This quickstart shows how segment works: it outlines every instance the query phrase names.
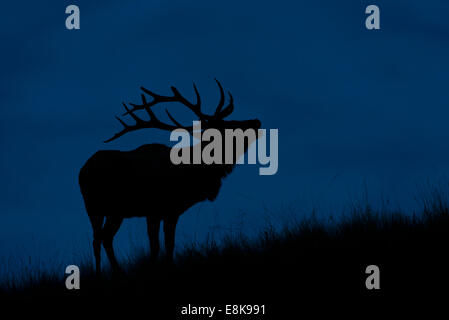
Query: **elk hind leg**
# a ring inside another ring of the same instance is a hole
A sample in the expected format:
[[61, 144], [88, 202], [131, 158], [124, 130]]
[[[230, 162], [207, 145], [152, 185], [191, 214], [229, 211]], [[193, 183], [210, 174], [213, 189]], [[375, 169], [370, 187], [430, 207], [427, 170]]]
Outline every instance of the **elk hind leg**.
[[102, 229], [104, 218], [103, 216], [89, 216], [92, 225], [93, 231], [93, 247], [96, 266], [96, 274], [99, 275], [101, 274], [101, 237]]
[[113, 248], [113, 239], [115, 235], [119, 229], [124, 218], [120, 217], [109, 216], [106, 217], [106, 221], [102, 231], [102, 242], [111, 265], [113, 272], [120, 271], [120, 268], [115, 256]]

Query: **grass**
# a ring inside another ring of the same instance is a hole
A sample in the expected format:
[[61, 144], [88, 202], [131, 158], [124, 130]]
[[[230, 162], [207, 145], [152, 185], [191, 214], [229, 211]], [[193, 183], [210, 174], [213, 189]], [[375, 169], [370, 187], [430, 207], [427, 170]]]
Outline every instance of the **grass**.
[[[117, 276], [107, 273], [100, 279], [95, 277], [91, 262], [87, 260], [81, 268], [81, 290], [71, 291], [65, 289], [64, 280], [60, 275], [36, 272], [21, 279], [12, 279], [0, 292], [0, 299], [78, 299], [79, 303], [100, 300], [111, 303], [115, 301], [131, 303], [142, 300], [149, 306], [160, 308], [168, 305], [174, 319], [178, 305], [193, 303], [211, 304], [228, 303], [264, 303], [272, 305], [272, 310], [285, 310], [285, 305], [294, 306], [296, 302], [346, 295], [353, 297], [389, 296], [393, 297], [399, 294], [421, 295], [425, 292], [436, 292], [434, 288], [444, 288], [448, 283], [447, 245], [449, 238], [449, 210], [445, 198], [436, 193], [423, 200], [423, 210], [419, 213], [407, 214], [399, 211], [375, 210], [368, 206], [356, 206], [338, 222], [330, 223], [321, 221], [314, 216], [293, 222], [279, 230], [269, 226], [253, 239], [237, 234], [225, 237], [219, 244], [211, 239], [205, 243], [188, 246], [176, 257], [176, 263], [168, 264], [163, 262], [151, 263], [144, 253], [129, 258], [125, 274]], [[381, 273], [381, 291], [370, 291], [365, 288], [365, 268], [372, 264], [379, 266]]]

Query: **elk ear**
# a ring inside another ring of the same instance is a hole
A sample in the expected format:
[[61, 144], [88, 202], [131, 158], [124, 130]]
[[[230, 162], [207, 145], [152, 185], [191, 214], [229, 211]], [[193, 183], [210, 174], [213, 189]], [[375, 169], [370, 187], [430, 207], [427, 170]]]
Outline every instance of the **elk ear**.
[[231, 94], [232, 93], [228, 93], [230, 98], [230, 101], [228, 105], [224, 110], [220, 112], [220, 118], [223, 119], [230, 115], [233, 111], [234, 109], [234, 103], [233, 98]]

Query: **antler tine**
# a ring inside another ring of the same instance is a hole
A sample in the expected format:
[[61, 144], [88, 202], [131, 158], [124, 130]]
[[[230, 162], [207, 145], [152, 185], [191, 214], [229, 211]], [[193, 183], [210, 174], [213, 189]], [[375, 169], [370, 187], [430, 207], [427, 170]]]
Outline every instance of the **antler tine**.
[[177, 126], [180, 127], [182, 127], [182, 125], [174, 119], [170, 113], [169, 113], [167, 109], [165, 109], [166, 112], [171, 121]]
[[[132, 111], [132, 112], [145, 109], [146, 107], [150, 107], [158, 103], [163, 102], [168, 102], [170, 101], [166, 99], [171, 98], [169, 97], [162, 96], [155, 93], [141, 86], [141, 90], [143, 91], [149, 95], [153, 98], [153, 101], [149, 103], [145, 103], [141, 105], [130, 103], [134, 108], [132, 110], [128, 110], [122, 115], [124, 116], [128, 114]], [[141, 93], [141, 97], [144, 97], [143, 93], [142, 95]], [[144, 101], [144, 98], [141, 99]]]
[[196, 96], [196, 100], [197, 102], [196, 104], [199, 110], [201, 109], [201, 100], [200, 95], [197, 88], [195, 83], [193, 81], [193, 85]]
[[130, 126], [128, 125], [121, 119], [117, 116], [115, 118], [123, 125], [124, 129], [121, 131], [115, 134], [114, 135], [114, 136], [104, 141], [104, 143], [107, 143], [112, 141], [120, 137], [130, 131]]
[[193, 85], [196, 97], [197, 102], [194, 104], [189, 101], [184, 97], [182, 96], [176, 87], [172, 86], [171, 89], [174, 95], [172, 98], [174, 99], [173, 102], [179, 102], [181, 103], [191, 110], [199, 119], [204, 120], [208, 120], [212, 118], [211, 116], [202, 113], [201, 108], [201, 99], [195, 83], [193, 83]]
[[[114, 117], [123, 125], [124, 129], [121, 131], [117, 133], [112, 137], [109, 139], [103, 142], [107, 143], [120, 137], [126, 133], [130, 131], [137, 130], [135, 129], [131, 129], [135, 126], [130, 126], [120, 118], [117, 116]], [[132, 118], [136, 121], [136, 127], [138, 123], [139, 124], [141, 125], [145, 122], [144, 121], [136, 116], [133, 112], [133, 111], [129, 109], [127, 105], [123, 102], [122, 103], [128, 114], [130, 114]]]
[[223, 88], [220, 82], [216, 79], [215, 80], [219, 88], [220, 92], [220, 100], [218, 105], [214, 114], [214, 117], [219, 119], [223, 119], [228, 116], [232, 113], [234, 109], [233, 98], [230, 92], [228, 92], [230, 100], [229, 104], [223, 110], [223, 108], [225, 101], [225, 96]]
[[142, 107], [148, 114], [150, 118], [150, 120], [156, 117], [154, 113], [151, 109], [151, 106], [155, 104], [149, 103], [148, 103], [144, 94], [141, 94], [142, 104], [141, 106], [133, 104], [131, 104], [134, 108], [135, 109], [139, 108], [137, 107]]
[[[122, 104], [124, 107], [126, 111], [126, 113], [130, 115], [136, 122], [137, 123], [142, 122], [143, 120], [137, 117], [132, 110], [129, 109], [127, 105], [123, 102], [122, 103]], [[116, 118], [118, 118], [117, 116]]]
[[230, 92], [228, 92], [229, 98], [230, 100], [228, 106], [226, 106], [224, 110], [219, 114], [219, 118], [222, 119], [226, 118], [228, 116], [233, 112], [234, 108], [234, 102], [233, 97]]
[[220, 92], [220, 100], [218, 105], [214, 114], [215, 116], [219, 116], [220, 113], [223, 106], [224, 106], [225, 98], [224, 91], [222, 86], [220, 82], [215, 78], [215, 80], [219, 88]]

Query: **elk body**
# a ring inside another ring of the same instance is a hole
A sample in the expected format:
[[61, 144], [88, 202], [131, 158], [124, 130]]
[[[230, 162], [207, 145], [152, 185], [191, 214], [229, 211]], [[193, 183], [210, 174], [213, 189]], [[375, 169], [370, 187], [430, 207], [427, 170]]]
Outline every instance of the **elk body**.
[[[93, 228], [93, 245], [97, 274], [101, 273], [101, 249], [102, 243], [114, 272], [120, 268], [115, 257], [113, 247], [113, 239], [124, 219], [134, 217], [146, 217], [152, 259], [156, 259], [159, 253], [159, 231], [161, 222], [163, 222], [166, 256], [168, 260], [172, 259], [175, 242], [175, 231], [179, 216], [194, 204], [207, 200], [213, 201], [218, 195], [222, 180], [234, 169], [234, 164], [173, 164], [170, 159], [170, 147], [160, 144], [148, 144], [131, 151], [102, 150], [96, 153], [84, 164], [79, 175], [79, 182], [87, 213]], [[223, 109], [225, 100], [223, 89], [217, 80], [221, 95], [220, 101], [213, 116], [202, 114], [200, 96], [194, 85], [197, 100], [196, 104], [191, 103], [180, 94], [176, 88], [172, 87], [173, 96], [161, 96], [142, 87], [143, 92], [152, 97], [152, 101], [147, 102], [144, 94], [141, 95], [142, 105], [131, 104], [133, 110], [123, 103], [126, 110], [125, 115], [130, 115], [135, 121], [135, 125], [129, 125], [117, 118], [125, 127], [105, 142], [112, 141], [129, 132], [145, 128], [155, 128], [165, 130], [172, 130], [183, 128], [192, 132], [193, 127], [183, 127], [166, 111], [174, 125], [164, 123], [157, 119], [151, 108], [157, 104], [164, 102], [178, 102], [190, 109], [201, 120], [203, 128], [213, 128], [223, 131], [227, 129], [260, 129], [260, 120], [228, 121], [223, 119], [232, 113], [234, 107], [231, 93], [229, 104]], [[138, 110], [145, 110], [149, 116], [149, 120], [144, 120], [135, 115]], [[245, 153], [249, 146], [250, 142], [245, 147]]]

